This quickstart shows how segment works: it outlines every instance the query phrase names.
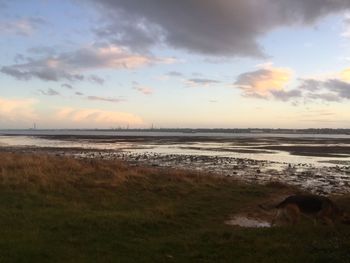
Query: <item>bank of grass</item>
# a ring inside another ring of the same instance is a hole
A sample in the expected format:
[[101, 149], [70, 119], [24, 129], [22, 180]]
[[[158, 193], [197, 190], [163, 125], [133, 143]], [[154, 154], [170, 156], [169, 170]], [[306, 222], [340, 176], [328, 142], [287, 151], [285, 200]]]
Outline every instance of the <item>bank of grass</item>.
[[[80, 160], [50, 156], [0, 154], [0, 262], [255, 262], [350, 262], [350, 227], [345, 225], [332, 228], [319, 225], [315, 227], [310, 222], [306, 221], [297, 226], [292, 226], [258, 229], [246, 229], [223, 224], [232, 214], [247, 210], [247, 206], [257, 210], [257, 204], [271, 196], [295, 191], [274, 183], [268, 186], [246, 185], [223, 178], [214, 178], [199, 174], [168, 169], [157, 169], [134, 167], [114, 161]], [[343, 206], [348, 205], [349, 198], [344, 197], [339, 199]]]

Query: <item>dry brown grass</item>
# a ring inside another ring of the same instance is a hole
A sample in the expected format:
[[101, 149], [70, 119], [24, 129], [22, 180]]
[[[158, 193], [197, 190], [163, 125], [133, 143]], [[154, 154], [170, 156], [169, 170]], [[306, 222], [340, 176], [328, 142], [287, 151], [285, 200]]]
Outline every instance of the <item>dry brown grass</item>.
[[140, 176], [143, 172], [136, 169], [131, 170], [123, 163], [115, 161], [78, 160], [73, 158], [31, 154], [16, 154], [0, 153], [0, 184], [4, 186], [28, 186], [28, 185], [44, 187], [70, 186], [81, 185], [102, 185], [115, 186], [126, 180], [131, 176]]
[[215, 178], [204, 175], [206, 174], [166, 168], [160, 169], [142, 166], [131, 166], [124, 162], [120, 161], [87, 159], [83, 160], [75, 159], [71, 157], [59, 157], [51, 155], [35, 154], [26, 154], [0, 153], [0, 185], [11, 187], [38, 187], [46, 189], [64, 187], [85, 187], [94, 188], [99, 187], [107, 189], [116, 187], [126, 182], [135, 181], [147, 185], [148, 175], [166, 176], [170, 184], [179, 181], [190, 184], [195, 184], [199, 182], [214, 186], [218, 182], [227, 180], [224, 178]]

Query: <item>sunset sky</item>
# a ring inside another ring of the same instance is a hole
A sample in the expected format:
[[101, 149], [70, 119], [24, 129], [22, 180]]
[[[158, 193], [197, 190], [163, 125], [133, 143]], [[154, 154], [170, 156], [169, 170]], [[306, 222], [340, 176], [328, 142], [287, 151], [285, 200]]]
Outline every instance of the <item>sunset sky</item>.
[[164, 128], [320, 128], [350, 128], [350, 0], [342, 0], [7, 0], [0, 1], [0, 128], [31, 128], [34, 122], [41, 128], [115, 128], [119, 127], [148, 128], [152, 126]]

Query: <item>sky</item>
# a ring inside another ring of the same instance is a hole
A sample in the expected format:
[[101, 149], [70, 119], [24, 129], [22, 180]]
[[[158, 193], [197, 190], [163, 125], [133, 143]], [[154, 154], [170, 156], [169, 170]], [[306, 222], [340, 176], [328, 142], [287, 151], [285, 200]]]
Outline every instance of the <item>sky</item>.
[[73, 128], [223, 128], [350, 128], [350, 0], [342, 0], [0, 0], [0, 129], [32, 128], [35, 122], [40, 129]]

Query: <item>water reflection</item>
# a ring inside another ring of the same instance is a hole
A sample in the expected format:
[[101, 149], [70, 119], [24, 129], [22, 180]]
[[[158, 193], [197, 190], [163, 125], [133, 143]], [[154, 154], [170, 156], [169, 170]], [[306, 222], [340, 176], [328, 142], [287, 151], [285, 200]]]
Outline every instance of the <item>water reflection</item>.
[[[234, 158], [245, 158], [255, 160], [281, 163], [302, 164], [309, 164], [319, 167], [323, 166], [346, 165], [350, 165], [350, 160], [349, 155], [339, 153], [337, 157], [304, 156], [298, 155], [291, 155], [288, 151], [278, 150], [269, 150], [259, 148], [264, 145], [302, 146], [306, 145], [299, 142], [295, 143], [284, 143], [276, 141], [263, 142], [259, 141], [245, 142], [234, 142], [230, 141], [226, 142], [218, 141], [219, 142], [212, 141], [208, 142], [188, 141], [179, 143], [175, 140], [131, 140], [125, 139], [121, 140], [101, 138], [77, 139], [50, 139], [34, 136], [0, 136], [0, 146], [22, 147], [26, 146], [30, 147], [67, 148], [106, 150], [125, 151], [135, 154], [144, 154], [151, 153], [163, 155], [173, 154], [178, 155], [211, 156]], [[308, 143], [307, 146], [323, 146], [318, 142]], [[337, 143], [332, 146], [350, 146], [347, 144]], [[332, 147], [331, 143], [326, 145]]]

